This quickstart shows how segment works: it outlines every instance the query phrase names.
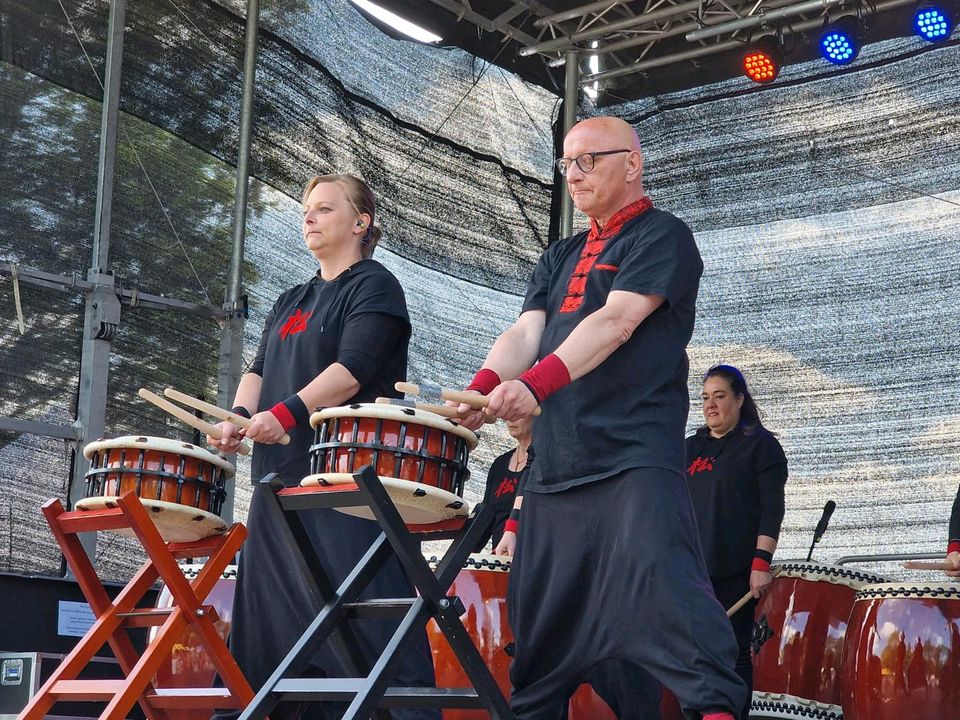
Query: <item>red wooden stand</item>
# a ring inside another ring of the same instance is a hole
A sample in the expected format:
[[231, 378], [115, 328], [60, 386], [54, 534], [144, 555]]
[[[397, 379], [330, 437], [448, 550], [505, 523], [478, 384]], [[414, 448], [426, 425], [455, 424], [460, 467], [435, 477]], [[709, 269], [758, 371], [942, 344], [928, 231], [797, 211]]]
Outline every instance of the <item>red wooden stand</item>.
[[[130, 491], [118, 499], [119, 509], [67, 512], [57, 498], [46, 502], [41, 509], [97, 620], [18, 716], [18, 720], [42, 720], [58, 701], [107, 702], [100, 720], [122, 720], [137, 701], [149, 720], [174, 720], [181, 709], [245, 708], [255, 695], [215, 628], [216, 610], [203, 602], [248, 535], [245, 526], [235, 523], [225, 534], [189, 543], [165, 543], [136, 494]], [[147, 560], [112, 603], [76, 533], [131, 528], [147, 553]], [[151, 683], [157, 670], [171, 654], [176, 640], [189, 625], [197, 632], [225, 687], [155, 689]], [[126, 678], [121, 680], [77, 680], [79, 674], [105, 644], [109, 644]], [[136, 607], [158, 578], [162, 579], [174, 599], [171, 608]], [[127, 633], [127, 628], [159, 626], [157, 631], [140, 657]], [[176, 559], [208, 557], [206, 564], [193, 582], [187, 582]]]

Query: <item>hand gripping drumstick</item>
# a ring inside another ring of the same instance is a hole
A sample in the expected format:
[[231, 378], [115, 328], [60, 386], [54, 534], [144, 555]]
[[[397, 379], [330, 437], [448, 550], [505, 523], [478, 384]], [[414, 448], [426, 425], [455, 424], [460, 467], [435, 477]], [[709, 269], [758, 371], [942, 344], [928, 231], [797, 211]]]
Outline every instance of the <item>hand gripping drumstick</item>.
[[[242, 428], [247, 429], [253, 425], [251, 420], [238, 415], [214, 405], [171, 388], [164, 389], [164, 395], [219, 419], [232, 423]], [[286, 446], [290, 441], [289, 435], [285, 434], [277, 443]]]
[[[489, 401], [488, 397], [470, 392], [455, 391], [428, 385], [421, 386], [415, 384], [398, 382], [394, 385], [398, 391], [415, 395], [439, 395], [441, 399], [454, 402], [466, 404], [475, 409], [482, 409], [486, 407]], [[541, 409], [539, 405], [531, 414], [538, 417], [541, 413]]]
[[[751, 589], [733, 605], [726, 610], [727, 617], [731, 617], [748, 603], [753, 597], [753, 592]], [[775, 579], [780, 573], [779, 567], [772, 575]]]
[[[459, 414], [455, 408], [449, 406], [424, 403], [417, 402], [410, 400], [395, 398], [377, 397], [375, 401], [378, 404], [385, 404], [422, 410], [431, 412], [451, 420], [455, 420], [459, 418]], [[494, 424], [498, 418], [486, 416], [484, 420], [485, 424]]]
[[[182, 408], [141, 387], [137, 393], [141, 398], [162, 409], [189, 426], [217, 439], [221, 439], [221, 432], [217, 427], [198, 418]], [[241, 443], [237, 450], [239, 454], [246, 455], [250, 453], [250, 446]]]

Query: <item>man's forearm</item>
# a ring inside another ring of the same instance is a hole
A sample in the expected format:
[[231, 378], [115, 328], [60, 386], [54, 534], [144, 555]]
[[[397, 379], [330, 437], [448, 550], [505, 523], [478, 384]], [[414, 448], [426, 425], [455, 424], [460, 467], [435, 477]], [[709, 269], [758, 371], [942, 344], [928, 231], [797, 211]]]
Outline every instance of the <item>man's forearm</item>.
[[646, 300], [646, 305], [640, 313], [625, 314], [617, 306], [608, 304], [583, 319], [554, 353], [562, 360], [568, 371], [572, 381], [585, 375], [597, 367], [625, 343], [629, 340], [637, 326], [660, 305], [662, 299], [652, 296], [635, 296]]
[[536, 362], [539, 348], [540, 334], [532, 332], [531, 328], [515, 325], [498, 337], [490, 351], [482, 367], [495, 371], [502, 381], [511, 380], [516, 378]]

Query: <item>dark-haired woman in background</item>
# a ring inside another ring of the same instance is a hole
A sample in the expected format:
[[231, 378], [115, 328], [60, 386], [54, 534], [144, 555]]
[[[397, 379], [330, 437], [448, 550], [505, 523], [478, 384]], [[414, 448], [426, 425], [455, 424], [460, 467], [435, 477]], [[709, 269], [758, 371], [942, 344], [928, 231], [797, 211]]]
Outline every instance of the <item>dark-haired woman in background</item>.
[[[756, 601], [772, 581], [770, 567], [784, 514], [784, 489], [787, 476], [787, 461], [780, 443], [762, 424], [759, 412], [741, 372], [731, 365], [716, 365], [705, 374], [702, 397], [705, 425], [686, 441], [687, 479], [700, 532], [705, 562], [718, 600], [726, 609], [751, 590], [755, 598], [730, 618], [740, 650], [735, 669], [752, 692], [752, 667], [750, 644]], [[741, 720], [748, 718], [751, 695], [748, 691], [747, 702], [740, 714]]]

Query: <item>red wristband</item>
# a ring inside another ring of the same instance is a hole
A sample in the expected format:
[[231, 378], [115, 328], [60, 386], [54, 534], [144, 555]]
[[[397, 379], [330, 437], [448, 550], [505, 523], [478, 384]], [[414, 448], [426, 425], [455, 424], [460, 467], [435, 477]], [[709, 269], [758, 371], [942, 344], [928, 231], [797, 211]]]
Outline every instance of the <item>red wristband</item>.
[[947, 554], [950, 554], [952, 552], [960, 552], [960, 540], [950, 540], [948, 544], [947, 550]]
[[548, 397], [571, 382], [570, 373], [561, 359], [556, 355], [551, 353], [538, 362], [535, 366], [520, 375], [518, 379], [525, 384], [540, 404]]
[[283, 402], [279, 402], [269, 410], [277, 419], [280, 423], [285, 433], [297, 424], [296, 420], [289, 408], [283, 403]]
[[770, 562], [761, 558], [754, 557], [752, 561], [751, 570], [754, 571], [765, 572], [769, 572], [771, 566]]
[[512, 518], [509, 518], [504, 525], [504, 532], [512, 532], [516, 534], [518, 530], [519, 521]]
[[495, 371], [487, 368], [483, 368], [476, 373], [472, 381], [465, 389], [469, 391], [477, 391], [484, 395], [488, 395], [491, 392], [501, 383], [501, 379]]

